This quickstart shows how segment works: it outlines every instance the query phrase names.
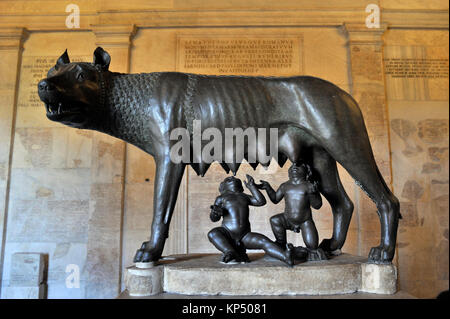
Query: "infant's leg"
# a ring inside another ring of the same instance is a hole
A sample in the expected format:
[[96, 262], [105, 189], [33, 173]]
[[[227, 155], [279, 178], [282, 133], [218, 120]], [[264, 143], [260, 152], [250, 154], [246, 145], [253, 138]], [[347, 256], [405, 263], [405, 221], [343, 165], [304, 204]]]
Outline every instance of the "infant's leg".
[[315, 224], [313, 220], [308, 220], [304, 222], [303, 222], [300, 226], [302, 234], [303, 240], [307, 248], [311, 250], [316, 250], [318, 247], [318, 242], [319, 238], [318, 237], [318, 233]]
[[213, 245], [219, 250], [225, 254], [223, 255], [230, 254], [237, 257], [238, 253], [232, 243], [232, 239], [227, 230], [222, 227], [218, 227], [213, 229], [208, 233], [208, 238]]
[[283, 248], [285, 247], [287, 243], [286, 234], [286, 229], [288, 229], [287, 223], [286, 222], [286, 218], [284, 213], [283, 213], [272, 216], [270, 219], [270, 222], [272, 230], [276, 240], [276, 242], [279, 246]]
[[301, 224], [300, 226], [303, 238], [304, 241], [308, 250], [308, 254], [307, 259], [309, 261], [317, 261], [326, 260], [327, 258], [325, 254], [321, 248], [318, 248], [318, 233], [313, 220], [308, 220]]
[[269, 256], [276, 258], [293, 266], [293, 255], [291, 249], [282, 249], [281, 247], [264, 235], [262, 234], [250, 232], [243, 237], [241, 241], [247, 249], [261, 249], [265, 251]]

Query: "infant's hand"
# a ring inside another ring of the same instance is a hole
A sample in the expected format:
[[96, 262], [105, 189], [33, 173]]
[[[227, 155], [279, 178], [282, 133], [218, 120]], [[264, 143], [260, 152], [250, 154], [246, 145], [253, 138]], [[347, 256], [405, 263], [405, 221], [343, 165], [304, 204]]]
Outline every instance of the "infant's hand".
[[211, 213], [216, 215], [221, 216], [223, 215], [223, 211], [221, 207], [217, 205], [212, 205], [210, 206], [211, 210]]
[[255, 186], [254, 180], [253, 177], [247, 174], [246, 177], [247, 177], [247, 181], [248, 182], [244, 181], [245, 186], [247, 187], [251, 186]]
[[261, 184], [257, 185], [259, 189], [263, 189], [266, 190], [270, 188], [270, 184], [266, 181], [262, 180], [260, 180]]
[[216, 205], [212, 205], [211, 204], [210, 209], [211, 207], [210, 218], [212, 222], [216, 222], [219, 221], [222, 216], [223, 216], [223, 212], [222, 208]]
[[311, 193], [315, 193], [319, 191], [318, 185], [319, 186], [317, 181], [313, 181], [315, 182], [309, 184], [309, 190]]

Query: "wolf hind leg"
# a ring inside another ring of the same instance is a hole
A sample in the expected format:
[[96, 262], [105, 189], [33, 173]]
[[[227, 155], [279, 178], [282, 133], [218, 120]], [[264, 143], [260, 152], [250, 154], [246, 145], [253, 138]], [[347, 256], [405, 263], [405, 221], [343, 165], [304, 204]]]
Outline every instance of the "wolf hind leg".
[[339, 255], [346, 239], [354, 207], [341, 182], [336, 163], [336, 161], [322, 148], [317, 147], [312, 150], [312, 157], [310, 161], [312, 164], [313, 178], [317, 179], [319, 190], [329, 203], [332, 209], [333, 219], [333, 233], [331, 238], [323, 239], [319, 246], [329, 255]]
[[379, 263], [390, 263], [394, 257], [397, 234], [398, 222], [400, 215], [399, 211], [400, 207], [399, 202], [388, 187], [379, 171], [370, 147], [370, 143], [367, 137], [367, 141], [359, 145], [354, 146], [348, 145], [342, 150], [332, 155], [350, 174], [361, 188], [376, 205], [381, 227], [381, 236], [380, 245], [372, 248], [369, 254], [368, 258], [370, 262]]

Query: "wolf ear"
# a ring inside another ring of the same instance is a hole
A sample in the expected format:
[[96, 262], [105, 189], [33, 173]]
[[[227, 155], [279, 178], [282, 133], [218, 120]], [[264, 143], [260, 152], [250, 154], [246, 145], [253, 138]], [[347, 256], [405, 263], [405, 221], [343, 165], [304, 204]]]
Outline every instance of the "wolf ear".
[[47, 74], [47, 78], [51, 77], [52, 76], [56, 73], [57, 69], [56, 71], [56, 67], [52, 67], [48, 72]]
[[67, 52], [67, 48], [65, 51], [58, 59], [55, 66], [56, 68], [61, 65], [70, 63], [70, 60]]
[[110, 55], [104, 50], [100, 47], [97, 47], [95, 51], [94, 52], [94, 57], [93, 61], [95, 65], [99, 65], [104, 71], [108, 70], [111, 59]]

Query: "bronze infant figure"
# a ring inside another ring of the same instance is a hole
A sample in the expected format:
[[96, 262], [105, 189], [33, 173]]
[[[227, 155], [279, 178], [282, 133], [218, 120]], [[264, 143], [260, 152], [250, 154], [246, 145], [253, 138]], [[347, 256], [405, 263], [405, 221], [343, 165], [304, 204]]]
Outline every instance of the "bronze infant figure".
[[271, 201], [276, 204], [280, 202], [284, 197], [285, 201], [285, 212], [271, 217], [270, 221], [272, 230], [279, 246], [283, 248], [286, 244], [286, 230], [290, 230], [297, 233], [301, 232], [305, 244], [308, 252], [308, 260], [326, 260], [327, 258], [324, 252], [319, 246], [319, 239], [316, 227], [312, 217], [311, 206], [315, 209], [319, 209], [322, 205], [322, 200], [318, 189], [317, 182], [313, 183], [307, 180], [308, 168], [305, 164], [299, 166], [292, 164], [288, 171], [289, 176], [289, 180], [281, 185], [276, 192], [274, 190], [267, 181], [262, 181], [258, 188], [265, 189]]

